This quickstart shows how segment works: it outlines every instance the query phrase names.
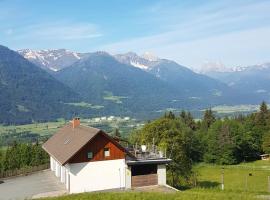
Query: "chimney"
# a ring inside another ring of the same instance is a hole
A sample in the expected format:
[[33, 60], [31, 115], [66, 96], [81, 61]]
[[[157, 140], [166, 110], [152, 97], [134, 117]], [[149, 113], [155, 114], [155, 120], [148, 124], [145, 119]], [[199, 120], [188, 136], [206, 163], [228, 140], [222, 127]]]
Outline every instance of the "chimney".
[[75, 128], [79, 126], [80, 124], [80, 118], [77, 117], [75, 118], [71, 121], [73, 128]]

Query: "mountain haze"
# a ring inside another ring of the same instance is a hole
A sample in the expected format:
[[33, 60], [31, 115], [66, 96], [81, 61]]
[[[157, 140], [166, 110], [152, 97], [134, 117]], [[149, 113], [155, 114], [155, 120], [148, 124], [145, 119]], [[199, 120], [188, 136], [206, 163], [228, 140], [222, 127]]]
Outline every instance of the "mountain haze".
[[236, 67], [229, 71], [224, 72], [216, 71], [208, 71], [206, 74], [209, 76], [225, 83], [232, 88], [239, 91], [249, 91], [253, 96], [257, 96], [257, 97], [266, 101], [270, 101], [270, 63], [267, 63], [263, 64], [244, 67]]

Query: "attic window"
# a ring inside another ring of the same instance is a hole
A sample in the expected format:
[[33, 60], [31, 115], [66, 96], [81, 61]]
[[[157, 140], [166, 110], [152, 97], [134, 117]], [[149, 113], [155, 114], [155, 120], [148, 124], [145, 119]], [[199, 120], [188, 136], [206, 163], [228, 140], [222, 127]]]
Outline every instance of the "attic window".
[[90, 159], [94, 158], [93, 157], [93, 152], [88, 152], [87, 154], [87, 158]]
[[110, 149], [108, 148], [104, 148], [104, 157], [109, 157], [110, 155]]

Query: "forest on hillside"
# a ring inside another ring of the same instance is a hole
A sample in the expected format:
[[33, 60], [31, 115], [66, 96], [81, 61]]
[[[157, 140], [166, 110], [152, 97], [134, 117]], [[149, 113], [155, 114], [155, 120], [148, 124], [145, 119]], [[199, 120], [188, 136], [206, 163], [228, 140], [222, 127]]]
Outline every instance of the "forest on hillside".
[[177, 116], [171, 112], [167, 113], [160, 118], [147, 123], [142, 129], [134, 131], [130, 137], [131, 142], [142, 144], [152, 143], [153, 137], [160, 149], [167, 152], [167, 154], [173, 161], [168, 167], [168, 171], [169, 183], [175, 186], [179, 186], [183, 182], [187, 183], [192, 182], [192, 178], [194, 178], [194, 174], [192, 170], [192, 165], [199, 162], [203, 162], [224, 165], [230, 165], [259, 159], [262, 153], [270, 153], [270, 113], [265, 102], [262, 102], [259, 112], [253, 113], [245, 116], [241, 115], [230, 118], [226, 117], [222, 119], [216, 118], [211, 109], [205, 111], [203, 119], [199, 121], [195, 121], [190, 113], [183, 111]]

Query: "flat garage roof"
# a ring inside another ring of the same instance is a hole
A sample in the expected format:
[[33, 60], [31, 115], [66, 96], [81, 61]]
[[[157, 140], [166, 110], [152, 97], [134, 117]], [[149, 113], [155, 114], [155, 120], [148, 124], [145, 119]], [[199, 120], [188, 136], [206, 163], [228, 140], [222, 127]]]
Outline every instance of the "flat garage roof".
[[127, 161], [127, 165], [131, 166], [134, 165], [149, 164], [167, 164], [173, 160], [169, 159], [165, 158], [167, 159], [149, 159], [133, 160]]

